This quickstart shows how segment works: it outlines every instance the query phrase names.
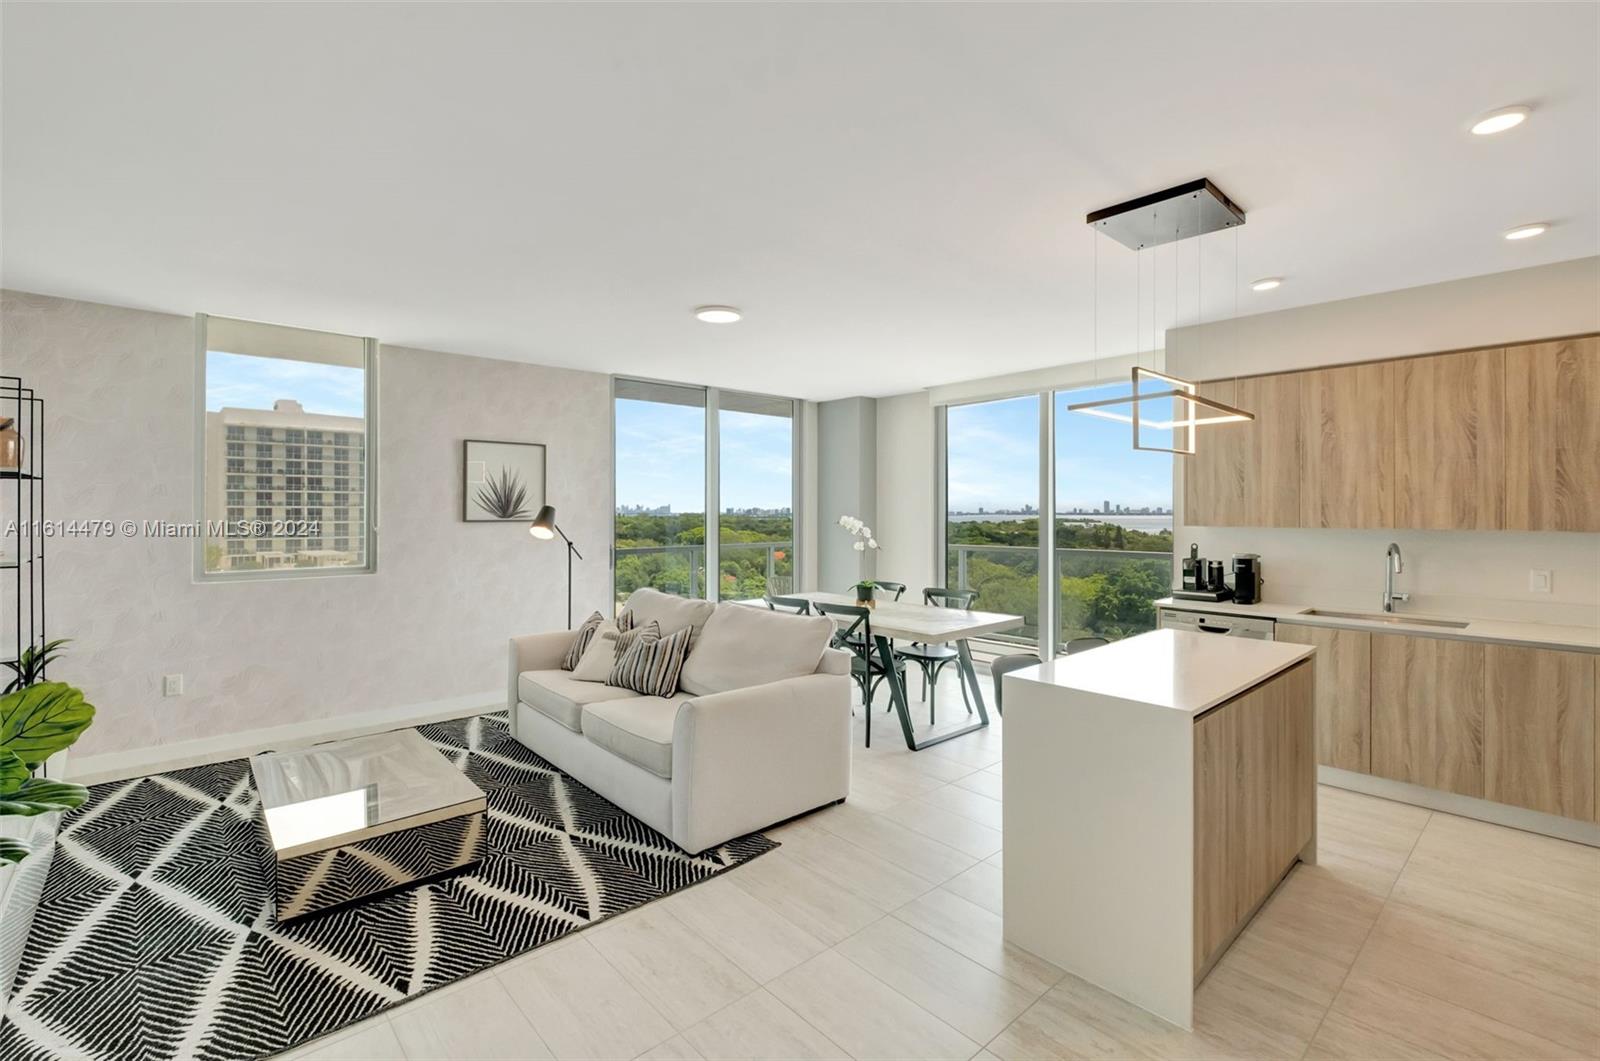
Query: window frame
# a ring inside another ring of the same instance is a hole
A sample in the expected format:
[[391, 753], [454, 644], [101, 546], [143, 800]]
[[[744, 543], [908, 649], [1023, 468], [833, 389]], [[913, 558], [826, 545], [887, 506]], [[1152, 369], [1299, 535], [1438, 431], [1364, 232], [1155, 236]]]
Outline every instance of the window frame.
[[[364, 496], [365, 524], [365, 564], [344, 566], [296, 568], [291, 565], [239, 571], [206, 571], [206, 548], [213, 540], [206, 535], [207, 454], [206, 449], [206, 373], [209, 314], [195, 314], [194, 479], [193, 503], [197, 532], [194, 536], [192, 576], [195, 583], [233, 583], [257, 581], [375, 575], [378, 569], [379, 519], [379, 413], [380, 343], [373, 337], [360, 337], [363, 347], [364, 447], [365, 482], [362, 492], [350, 491], [351, 495]], [[214, 540], [225, 544], [226, 536]], [[227, 474], [225, 465], [217, 473]]]
[[720, 601], [720, 580], [712, 574], [720, 570], [720, 523], [721, 507], [720, 428], [721, 394], [740, 395], [789, 403], [791, 430], [791, 530], [793, 558], [793, 579], [796, 586], [801, 586], [810, 560], [802, 542], [803, 454], [803, 421], [804, 404], [801, 399], [738, 388], [723, 388], [636, 376], [614, 374], [611, 378], [609, 416], [611, 465], [609, 518], [611, 530], [608, 600], [616, 600], [616, 524], [617, 416], [618, 384], [654, 385], [698, 391], [703, 395], [705, 423], [704, 519], [707, 580], [703, 599], [714, 603]]

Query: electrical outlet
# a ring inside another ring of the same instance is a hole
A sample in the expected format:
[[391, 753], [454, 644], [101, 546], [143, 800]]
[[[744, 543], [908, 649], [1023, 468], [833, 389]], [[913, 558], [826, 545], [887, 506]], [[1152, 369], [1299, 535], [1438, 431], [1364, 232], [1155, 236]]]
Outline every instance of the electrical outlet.
[[1548, 594], [1552, 592], [1552, 574], [1550, 570], [1529, 569], [1528, 589], [1530, 593], [1537, 593]]
[[171, 697], [183, 695], [183, 674], [170, 674], [164, 676], [163, 690], [164, 696]]

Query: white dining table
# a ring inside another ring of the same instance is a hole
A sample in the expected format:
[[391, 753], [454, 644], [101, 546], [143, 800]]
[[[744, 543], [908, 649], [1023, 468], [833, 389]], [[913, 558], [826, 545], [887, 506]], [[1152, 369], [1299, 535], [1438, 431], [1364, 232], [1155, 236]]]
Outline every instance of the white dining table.
[[[988, 727], [989, 720], [968, 645], [968, 639], [1021, 627], [1025, 619], [1021, 616], [899, 601], [877, 600], [868, 617], [872, 640], [881, 662], [907, 748], [916, 751]], [[969, 726], [916, 740], [906, 690], [895, 665], [892, 642], [895, 638], [927, 644], [954, 644], [958, 654], [959, 671], [970, 692], [979, 720]], [[812, 605], [856, 606], [855, 595], [826, 592], [787, 593], [785, 597], [805, 600]], [[854, 615], [828, 615], [840, 628], [849, 628], [858, 620]], [[768, 607], [763, 599], [738, 602], [749, 606]], [[867, 718], [867, 741], [870, 747], [870, 709]]]

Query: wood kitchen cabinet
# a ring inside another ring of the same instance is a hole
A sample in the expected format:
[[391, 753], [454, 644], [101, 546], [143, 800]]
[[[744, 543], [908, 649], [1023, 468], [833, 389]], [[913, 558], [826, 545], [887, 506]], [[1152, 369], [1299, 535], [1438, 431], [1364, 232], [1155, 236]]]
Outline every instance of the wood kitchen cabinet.
[[1371, 634], [1371, 701], [1372, 723], [1371, 772], [1378, 776], [1480, 798], [1485, 790], [1484, 749], [1488, 644], [1467, 641], [1393, 634]]
[[1324, 369], [1302, 373], [1298, 525], [1302, 527], [1382, 528], [1395, 526], [1396, 392], [1396, 366], [1392, 361]]
[[1567, 817], [1593, 820], [1595, 816], [1596, 655], [1503, 645], [1485, 647], [1487, 692], [1484, 732], [1484, 794], [1486, 799]]
[[1314, 692], [1317, 763], [1363, 773], [1371, 773], [1371, 655], [1372, 635], [1366, 631], [1277, 623], [1275, 639], [1316, 646]]
[[1398, 408], [1394, 435], [1396, 472], [1394, 526], [1418, 529], [1490, 530], [1505, 527], [1506, 447], [1506, 353], [1498, 348], [1407, 359], [1395, 362]]
[[1600, 531], [1600, 337], [1589, 337], [1508, 348], [1505, 353], [1506, 528], [1523, 530]]
[[1254, 412], [1254, 422], [1205, 426], [1196, 431], [1196, 454], [1184, 458], [1184, 518], [1187, 523], [1199, 526], [1259, 526], [1290, 527], [1299, 526], [1299, 450], [1301, 385], [1300, 372], [1200, 384], [1199, 393]]

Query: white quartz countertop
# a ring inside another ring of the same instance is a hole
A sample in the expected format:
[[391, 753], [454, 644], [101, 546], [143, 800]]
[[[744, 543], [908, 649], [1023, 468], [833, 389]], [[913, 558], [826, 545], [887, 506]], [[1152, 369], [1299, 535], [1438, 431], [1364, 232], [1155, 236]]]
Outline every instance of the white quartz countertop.
[[1231, 602], [1210, 602], [1165, 598], [1155, 602], [1157, 606], [1187, 611], [1246, 616], [1294, 624], [1374, 631], [1595, 653], [1600, 653], [1600, 628], [1424, 614], [1418, 613], [1416, 618], [1460, 621], [1468, 624], [1460, 629], [1405, 622], [1408, 613], [1396, 613], [1396, 621], [1368, 620], [1309, 614], [1312, 610], [1323, 610], [1320, 605], [1269, 603], [1242, 605]]
[[1314, 654], [1310, 645], [1219, 636], [1169, 629], [1142, 634], [1070, 656], [1065, 656], [1008, 674], [1006, 680], [1027, 681], [1195, 715], [1217, 706]]

